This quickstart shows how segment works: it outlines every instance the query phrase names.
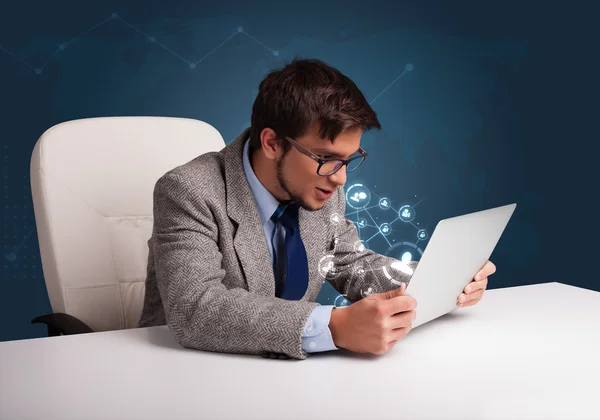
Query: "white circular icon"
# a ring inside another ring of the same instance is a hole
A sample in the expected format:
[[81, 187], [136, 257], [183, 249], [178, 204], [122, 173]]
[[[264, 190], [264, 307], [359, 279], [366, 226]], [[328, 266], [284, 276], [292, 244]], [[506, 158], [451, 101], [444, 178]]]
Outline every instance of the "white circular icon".
[[415, 216], [415, 211], [413, 207], [409, 205], [404, 205], [399, 209], [398, 214], [399, 218], [403, 221], [405, 222], [409, 222], [413, 220]]
[[379, 200], [379, 206], [382, 210], [386, 210], [390, 208], [390, 201], [388, 198], [384, 197]]
[[361, 184], [353, 184], [346, 192], [346, 198], [347, 204], [351, 207], [355, 209], [362, 209], [366, 207], [369, 203], [371, 198], [371, 193], [366, 187]]
[[354, 252], [358, 253], [360, 254], [365, 252], [367, 248], [366, 247], [364, 244], [364, 241], [360, 240], [354, 244]]
[[391, 234], [391, 226], [387, 223], [382, 223], [380, 227], [380, 231], [385, 235], [388, 235], [390, 232]]
[[322, 257], [319, 262], [319, 272], [323, 278], [335, 278], [340, 275], [340, 270], [335, 266], [334, 259], [334, 254], [329, 254]]

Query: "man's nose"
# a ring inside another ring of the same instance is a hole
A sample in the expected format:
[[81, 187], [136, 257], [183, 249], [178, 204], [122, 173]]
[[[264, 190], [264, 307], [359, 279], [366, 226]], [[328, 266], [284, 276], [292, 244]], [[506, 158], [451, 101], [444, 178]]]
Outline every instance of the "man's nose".
[[344, 164], [337, 172], [329, 176], [330, 181], [338, 185], [344, 185], [346, 182], [346, 167]]

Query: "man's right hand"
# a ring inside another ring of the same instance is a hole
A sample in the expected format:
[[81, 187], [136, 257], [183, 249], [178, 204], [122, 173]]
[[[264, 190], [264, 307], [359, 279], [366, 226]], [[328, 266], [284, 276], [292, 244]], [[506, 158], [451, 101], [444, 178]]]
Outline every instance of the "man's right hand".
[[403, 296], [406, 286], [404, 282], [400, 288], [383, 293], [371, 295], [347, 307], [337, 308], [332, 311], [329, 326], [334, 343], [337, 347], [360, 353], [384, 354], [393, 347], [396, 342], [404, 337], [412, 327], [412, 322], [416, 316], [415, 308], [417, 303], [415, 299], [409, 296]]

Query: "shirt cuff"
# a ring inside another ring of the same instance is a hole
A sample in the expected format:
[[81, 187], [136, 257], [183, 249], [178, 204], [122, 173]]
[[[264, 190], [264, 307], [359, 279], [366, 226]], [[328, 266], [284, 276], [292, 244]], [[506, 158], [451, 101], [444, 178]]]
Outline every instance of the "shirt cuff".
[[340, 349], [334, 344], [329, 326], [330, 318], [334, 305], [321, 305], [314, 309], [308, 319], [302, 332], [302, 349], [308, 353], [312, 353], [334, 350]]

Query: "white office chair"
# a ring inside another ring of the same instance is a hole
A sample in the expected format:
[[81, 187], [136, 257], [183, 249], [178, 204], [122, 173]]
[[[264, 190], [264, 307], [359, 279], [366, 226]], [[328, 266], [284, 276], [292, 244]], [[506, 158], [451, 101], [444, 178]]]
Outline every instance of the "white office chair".
[[153, 217], [153, 192], [156, 181], [169, 170], [207, 152], [220, 150], [226, 145], [220, 133], [212, 126], [199, 120], [165, 117], [103, 117], [75, 120], [59, 124], [44, 132], [34, 147], [31, 160], [31, 182], [34, 210], [44, 276], [53, 313], [35, 318], [31, 323], [46, 323], [49, 336], [131, 328], [136, 327], [142, 310], [148, 254], [148, 241], [152, 233]]

